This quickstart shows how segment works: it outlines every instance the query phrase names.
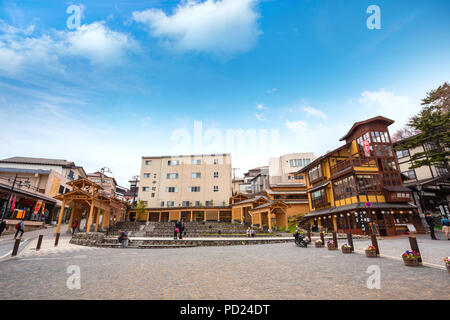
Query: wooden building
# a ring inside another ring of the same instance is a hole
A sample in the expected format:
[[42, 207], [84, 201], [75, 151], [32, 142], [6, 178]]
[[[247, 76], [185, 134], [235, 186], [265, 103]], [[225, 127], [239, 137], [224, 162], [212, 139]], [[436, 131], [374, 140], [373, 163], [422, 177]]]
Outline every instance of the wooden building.
[[346, 141], [344, 145], [316, 159], [297, 173], [306, 173], [310, 212], [305, 216], [310, 218], [311, 225], [321, 226], [327, 229], [345, 233], [364, 234], [375, 233], [384, 236], [394, 235], [412, 231], [423, 232], [424, 230], [415, 205], [409, 204], [411, 200], [411, 190], [403, 186], [397, 159], [392, 144], [388, 127], [395, 121], [379, 116], [367, 120], [355, 123], [347, 134], [339, 140]]

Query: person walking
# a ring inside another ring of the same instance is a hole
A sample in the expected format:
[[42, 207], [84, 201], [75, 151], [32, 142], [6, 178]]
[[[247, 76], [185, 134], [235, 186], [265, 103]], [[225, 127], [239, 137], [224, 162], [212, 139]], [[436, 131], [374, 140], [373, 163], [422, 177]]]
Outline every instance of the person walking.
[[75, 233], [76, 229], [79, 229], [79, 225], [78, 220], [79, 219], [75, 218], [72, 224], [72, 236]]
[[179, 224], [179, 239], [182, 239], [183, 237], [183, 233], [185, 229], [185, 226], [184, 219], [182, 219]]
[[429, 212], [427, 212], [425, 218], [426, 221], [429, 227], [430, 231], [430, 235], [432, 240], [438, 240], [435, 235], [434, 230], [434, 220], [432, 214]]
[[17, 230], [14, 237], [14, 240], [16, 240], [18, 233], [21, 232], [21, 234], [19, 238], [20, 239], [22, 238], [24, 231], [24, 219], [22, 218], [19, 223], [16, 224], [16, 230]]
[[180, 232], [180, 222], [178, 221], [176, 221], [174, 225], [174, 240], [178, 240], [177, 239], [178, 232]]
[[445, 216], [442, 216], [441, 220], [442, 230], [444, 232], [447, 239], [448, 240], [450, 240], [449, 236], [450, 228], [450, 223], [449, 219]]
[[7, 228], [6, 221], [4, 220], [3, 219], [0, 223], [0, 236], [1, 236], [3, 231]]

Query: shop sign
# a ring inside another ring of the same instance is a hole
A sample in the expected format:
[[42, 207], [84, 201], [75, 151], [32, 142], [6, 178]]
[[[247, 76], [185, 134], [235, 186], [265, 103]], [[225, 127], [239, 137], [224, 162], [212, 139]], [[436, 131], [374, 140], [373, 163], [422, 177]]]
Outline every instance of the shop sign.
[[38, 200], [35, 206], [33, 213], [36, 214], [38, 213], [41, 208], [43, 202], [42, 200]]

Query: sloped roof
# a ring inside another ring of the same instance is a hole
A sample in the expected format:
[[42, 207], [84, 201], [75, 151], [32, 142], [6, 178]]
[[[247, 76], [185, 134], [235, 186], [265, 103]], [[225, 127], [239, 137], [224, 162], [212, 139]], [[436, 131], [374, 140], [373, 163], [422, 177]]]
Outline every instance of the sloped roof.
[[30, 157], [10, 157], [12, 158], [8, 158], [1, 160], [0, 159], [0, 163], [11, 163], [32, 164], [51, 165], [66, 166], [75, 166], [75, 162], [70, 162], [66, 160], [60, 159], [37, 158]]
[[366, 120], [357, 122], [353, 124], [352, 128], [348, 131], [346, 135], [339, 140], [342, 141], [344, 140], [353, 133], [356, 129], [358, 127], [365, 124], [376, 121], [382, 121], [386, 123], [388, 125], [390, 125], [394, 123], [394, 120], [392, 120], [382, 116], [378, 116]]

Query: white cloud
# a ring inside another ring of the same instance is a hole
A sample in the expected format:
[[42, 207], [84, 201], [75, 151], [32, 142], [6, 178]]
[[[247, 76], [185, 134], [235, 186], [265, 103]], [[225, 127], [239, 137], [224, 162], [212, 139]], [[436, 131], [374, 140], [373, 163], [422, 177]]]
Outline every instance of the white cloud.
[[152, 120], [152, 118], [148, 116], [145, 117], [141, 119], [141, 123], [143, 127], [147, 127]]
[[274, 93], [279, 90], [276, 88], [272, 88], [266, 91], [268, 92], [266, 93], [270, 94]]
[[385, 89], [380, 89], [377, 91], [364, 91], [359, 98], [359, 102], [363, 107], [362, 111], [367, 119], [368, 118], [380, 115], [392, 119], [396, 121], [396, 122], [393, 128], [398, 128], [404, 125], [412, 115], [420, 110], [420, 104], [414, 102], [407, 96], [398, 95], [390, 91], [386, 91]]
[[313, 107], [307, 106], [303, 107], [302, 106], [302, 111], [306, 112], [307, 114], [311, 116], [320, 117], [324, 120], [327, 120], [327, 115], [323, 112], [322, 111], [317, 109]]
[[258, 27], [257, 21], [260, 16], [256, 11], [257, 0], [207, 0], [202, 2], [197, 0], [187, 0], [178, 5], [170, 17], [160, 9], [152, 9], [133, 12], [132, 16], [134, 20], [147, 26], [151, 35], [162, 39], [167, 46], [181, 52], [191, 51], [206, 52], [224, 58], [228, 57], [236, 53], [248, 51], [256, 45], [258, 37], [261, 33]]
[[283, 126], [287, 127], [289, 130], [296, 134], [301, 134], [305, 132], [309, 128], [307, 123], [304, 121], [303, 120], [293, 121], [286, 120]]
[[265, 121], [264, 115], [257, 113], [256, 112], [255, 116], [257, 120], [261, 121]]
[[128, 35], [110, 30], [103, 21], [81, 26], [77, 31], [58, 31], [52, 30], [45, 34], [38, 35], [34, 34], [34, 26], [21, 29], [8, 25], [0, 20], [0, 62], [0, 70], [10, 75], [19, 73], [23, 71], [30, 71], [34, 73], [63, 73], [66, 69], [61, 59], [82, 57], [88, 59], [91, 63], [106, 65], [119, 62], [128, 50], [134, 50], [136, 46], [134, 39]]
[[263, 105], [264, 104], [259, 104], [255, 107], [259, 110], [263, 110], [268, 108]]

